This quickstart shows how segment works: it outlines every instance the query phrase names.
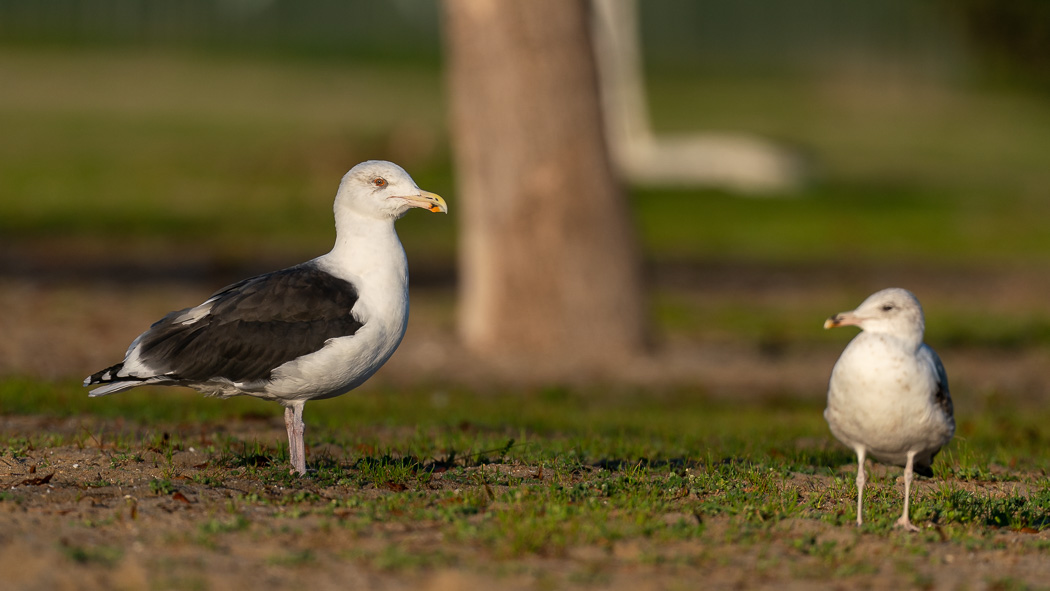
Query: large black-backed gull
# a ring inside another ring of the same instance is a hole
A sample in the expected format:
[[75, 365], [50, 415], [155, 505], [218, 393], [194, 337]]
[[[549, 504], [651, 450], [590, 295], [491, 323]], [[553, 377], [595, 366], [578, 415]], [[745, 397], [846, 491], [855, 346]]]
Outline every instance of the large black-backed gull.
[[283, 404], [293, 473], [306, 474], [302, 413], [305, 401], [339, 396], [366, 381], [390, 358], [405, 334], [409, 312], [407, 260], [393, 223], [411, 208], [423, 208], [433, 212], [448, 212], [441, 196], [421, 190], [400, 166], [386, 161], [367, 161], [355, 166], [343, 176], [334, 201], [336, 240], [331, 252], [299, 265], [241, 281], [219, 291], [198, 306], [169, 313], [132, 342], [122, 362], [87, 377], [84, 386], [103, 385], [90, 391], [90, 396], [101, 396], [144, 385], [184, 385], [212, 396], [250, 395]]
[[920, 303], [911, 292], [899, 288], [888, 288], [871, 295], [855, 310], [834, 315], [825, 321], [824, 328], [853, 325], [863, 329], [847, 346], [834, 366], [829, 383], [827, 406], [824, 415], [834, 436], [856, 452], [858, 458], [857, 485], [857, 524], [862, 525], [862, 504], [865, 479], [864, 464], [867, 454], [881, 462], [904, 467], [904, 510], [896, 525], [910, 531], [919, 531], [909, 520], [910, 490], [914, 472], [932, 477], [932, 460], [939, 450], [951, 440], [955, 429], [952, 404], [945, 370], [937, 354], [923, 342], [924, 316]]

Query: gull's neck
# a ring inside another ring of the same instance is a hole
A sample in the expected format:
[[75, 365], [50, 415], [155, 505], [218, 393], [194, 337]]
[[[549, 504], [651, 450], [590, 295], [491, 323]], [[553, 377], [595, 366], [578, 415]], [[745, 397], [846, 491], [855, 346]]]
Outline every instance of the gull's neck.
[[363, 215], [351, 210], [344, 210], [336, 212], [336, 239], [332, 250], [318, 259], [323, 264], [334, 274], [348, 279], [357, 278], [383, 277], [387, 281], [407, 283], [407, 262], [404, 251], [395, 230], [394, 219], [389, 217], [379, 218]]
[[904, 349], [910, 351], [914, 351], [921, 347], [923, 340], [923, 332], [921, 328], [918, 330], [911, 329], [905, 330], [898, 329], [894, 330], [866, 330], [867, 334], [878, 335], [884, 338], [889, 339], [897, 343]]

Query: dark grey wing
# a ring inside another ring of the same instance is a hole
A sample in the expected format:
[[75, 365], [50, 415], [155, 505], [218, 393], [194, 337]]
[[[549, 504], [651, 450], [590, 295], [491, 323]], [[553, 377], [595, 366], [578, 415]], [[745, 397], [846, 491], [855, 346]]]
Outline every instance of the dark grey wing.
[[353, 335], [363, 325], [350, 313], [359, 296], [352, 284], [322, 271], [310, 262], [298, 266], [245, 280], [218, 291], [210, 299], [211, 309], [194, 321], [192, 308], [170, 313], [152, 326], [139, 343], [139, 356], [146, 364], [175, 381], [198, 382], [218, 378], [239, 382], [269, 379], [272, 370], [284, 363], [318, 350], [331, 338]]
[[945, 369], [937, 353], [931, 348], [926, 345], [925, 350], [929, 352], [931, 359], [937, 378], [936, 389], [934, 393], [934, 402], [949, 419], [953, 419], [953, 403], [950, 394], [948, 380]]
[[[929, 363], [935, 374], [936, 381], [931, 402], [943, 414], [947, 437], [944, 441], [945, 445], [955, 431], [953, 403], [950, 394], [946, 371], [937, 353], [927, 345], [922, 345], [921, 354], [925, 354]], [[933, 476], [931, 464], [940, 449], [940, 445], [934, 449], [930, 449], [928, 457], [916, 457], [915, 468], [916, 473], [926, 476]]]

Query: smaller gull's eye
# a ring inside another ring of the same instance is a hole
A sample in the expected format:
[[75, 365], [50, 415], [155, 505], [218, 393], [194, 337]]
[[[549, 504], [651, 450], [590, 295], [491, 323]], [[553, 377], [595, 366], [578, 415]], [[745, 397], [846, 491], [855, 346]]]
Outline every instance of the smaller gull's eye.
[[373, 184], [377, 187], [381, 188], [387, 186], [387, 182], [384, 178], [380, 177], [379, 177], [373, 180]]
[[891, 304], [884, 304], [881, 309], [884, 311], [890, 311], [894, 309], [894, 306]]

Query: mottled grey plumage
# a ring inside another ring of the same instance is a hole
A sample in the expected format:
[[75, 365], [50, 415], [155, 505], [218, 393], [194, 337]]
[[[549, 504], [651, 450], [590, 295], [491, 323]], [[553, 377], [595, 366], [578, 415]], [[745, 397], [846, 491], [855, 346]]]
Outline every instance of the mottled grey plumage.
[[857, 489], [857, 524], [862, 524], [863, 489], [865, 484], [864, 461], [868, 455], [882, 462], [905, 467], [904, 510], [898, 525], [913, 532], [917, 529], [909, 520], [910, 489], [914, 472], [933, 477], [932, 460], [941, 448], [948, 443], [954, 434], [955, 426], [947, 376], [940, 359], [932, 349], [923, 343], [924, 317], [921, 305], [912, 293], [900, 288], [889, 288], [871, 295], [855, 310], [834, 315], [825, 322], [825, 328], [847, 325], [859, 326], [862, 330], [848, 345], [833, 368], [829, 384], [825, 417], [834, 436], [855, 451], [858, 457]]

